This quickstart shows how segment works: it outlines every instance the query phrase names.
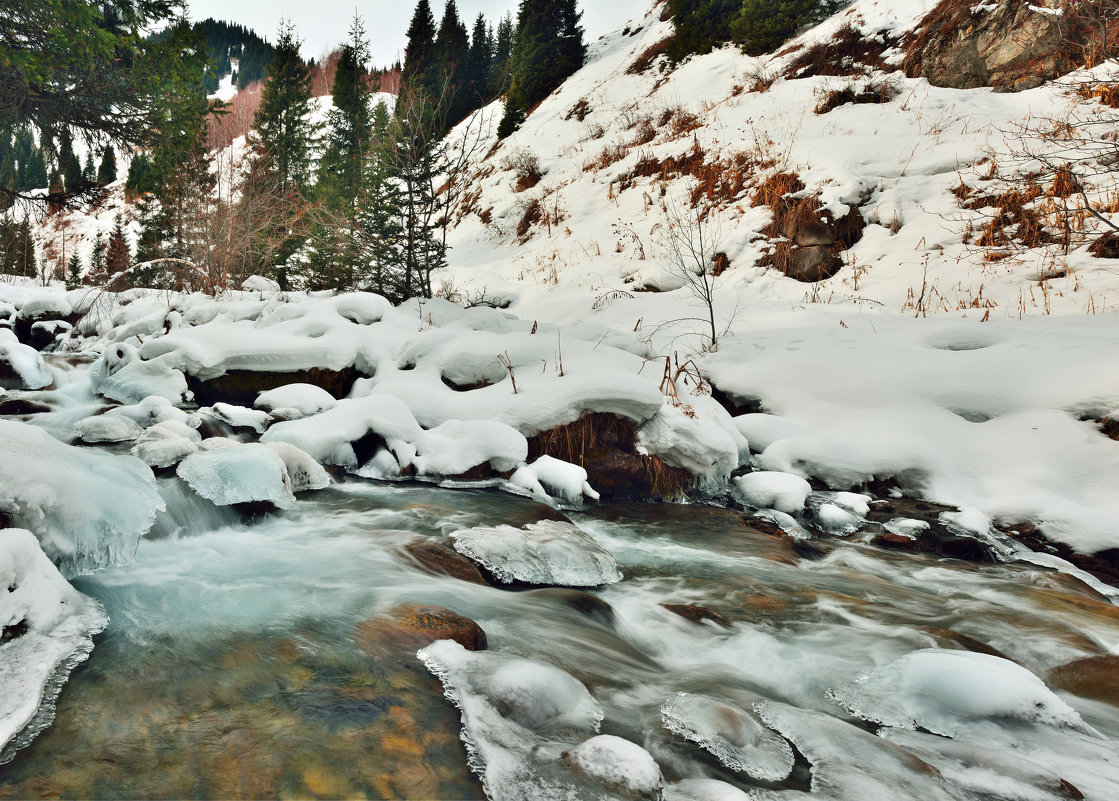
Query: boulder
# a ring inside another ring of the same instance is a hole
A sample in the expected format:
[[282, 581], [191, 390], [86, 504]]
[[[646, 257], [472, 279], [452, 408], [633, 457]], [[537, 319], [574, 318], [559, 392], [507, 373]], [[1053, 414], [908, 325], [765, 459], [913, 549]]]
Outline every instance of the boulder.
[[395, 608], [384, 616], [365, 621], [358, 625], [355, 634], [356, 641], [363, 651], [377, 657], [393, 653], [411, 653], [439, 640], [453, 640], [468, 650], [475, 651], [486, 650], [487, 639], [484, 631], [476, 622], [443, 607], [431, 606], [401, 605]]
[[426, 571], [438, 575], [445, 575], [475, 584], [490, 585], [475, 565], [471, 561], [448, 545], [428, 540], [420, 540], [404, 546], [404, 550]]
[[1077, 660], [1054, 668], [1049, 675], [1049, 683], [1055, 687], [1082, 697], [1098, 700], [1119, 707], [1119, 655], [1107, 654]]

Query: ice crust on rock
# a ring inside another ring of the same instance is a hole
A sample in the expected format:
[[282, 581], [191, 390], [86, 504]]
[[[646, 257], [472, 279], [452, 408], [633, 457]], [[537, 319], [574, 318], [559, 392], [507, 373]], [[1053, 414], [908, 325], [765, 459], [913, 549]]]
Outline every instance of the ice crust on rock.
[[106, 415], [119, 415], [131, 419], [142, 427], [147, 428], [156, 424], [168, 422], [181, 423], [191, 428], [199, 428], [200, 421], [198, 417], [174, 406], [170, 400], [161, 396], [148, 396], [135, 403], [112, 408], [107, 411]]
[[188, 391], [186, 379], [183, 373], [165, 360], [143, 360], [136, 347], [126, 342], [120, 342], [106, 349], [90, 368], [91, 385], [95, 393], [125, 404], [134, 404], [150, 396], [160, 396], [174, 403], [182, 402]]
[[695, 743], [711, 753], [723, 764], [732, 770], [743, 772], [755, 779], [766, 781], [780, 781], [788, 777], [794, 765], [794, 756], [791, 748], [785, 739], [761, 723], [754, 714], [733, 704], [702, 695], [681, 692], [665, 701], [661, 708], [661, 719], [665, 728]]
[[128, 417], [120, 415], [103, 414], [86, 418], [75, 424], [74, 429], [82, 440], [87, 443], [116, 442], [129, 442], [137, 440], [145, 430], [137, 423]]
[[298, 383], [287, 385], [260, 393], [253, 406], [270, 413], [275, 418], [282, 420], [295, 420], [314, 415], [334, 407], [337, 401], [330, 393], [320, 387], [311, 384]]
[[7, 387], [11, 389], [22, 389], [37, 390], [50, 386], [54, 380], [41, 355], [33, 348], [19, 342], [15, 334], [9, 329], [0, 327], [0, 365], [7, 365], [19, 380], [21, 385]]
[[521, 528], [505, 525], [457, 530], [451, 534], [456, 550], [484, 567], [503, 583], [521, 582], [533, 584], [587, 587], [616, 583], [622, 579], [614, 557], [587, 534], [570, 523], [546, 520]]
[[150, 469], [139, 459], [63, 444], [38, 427], [0, 419], [0, 509], [17, 524], [35, 532], [45, 552], [67, 578], [131, 558], [141, 536], [146, 533], [164, 506]]
[[735, 480], [737, 488], [747, 503], [761, 509], [773, 509], [788, 514], [797, 514], [803, 510], [806, 501], [812, 490], [808, 481], [801, 477], [788, 473], [773, 471], [755, 471], [739, 477]]
[[53, 702], [71, 667], [85, 659], [92, 648], [92, 636], [105, 628], [108, 618], [100, 604], [71, 587], [43, 552], [32, 532], [20, 529], [0, 529], [0, 628], [25, 631], [0, 644], [0, 765], [12, 757], [14, 748], [25, 745], [53, 719]]
[[210, 407], [203, 407], [198, 410], [200, 414], [209, 414], [213, 416], [234, 428], [246, 428], [262, 434], [271, 422], [271, 417], [268, 413], [231, 404], [219, 402]]
[[462, 738], [467, 748], [470, 766], [482, 782], [491, 801], [522, 801], [529, 798], [552, 799], [577, 799], [601, 797], [602, 788], [589, 787], [563, 763], [562, 752], [597, 734], [604, 711], [583, 684], [569, 674], [546, 662], [487, 651], [469, 651], [453, 640], [440, 640], [417, 652], [418, 659], [442, 682], [445, 695], [459, 708], [462, 719]]
[[891, 727], [908, 729], [919, 728], [948, 737], [957, 737], [982, 728], [985, 723], [1005, 722], [1066, 728], [1084, 732], [1091, 732], [1077, 712], [1045, 686], [1033, 673], [1007, 659], [974, 652], [937, 649], [925, 649], [910, 653], [859, 678], [842, 689], [829, 691], [829, 697], [856, 716]]
[[289, 508], [296, 503], [285, 462], [281, 455], [267, 445], [254, 443], [228, 448], [198, 452], [185, 457], [177, 468], [177, 473], [195, 492], [219, 506], [253, 502], [269, 502], [280, 508]]
[[664, 801], [751, 801], [756, 797], [746, 793], [730, 784], [714, 779], [685, 779], [667, 787], [664, 796]]
[[130, 452], [154, 468], [165, 468], [173, 466], [186, 457], [198, 451], [202, 436], [196, 430], [185, 423], [172, 419], [157, 423], [147, 427]]
[[[297, 493], [310, 490], [317, 490], [325, 488], [330, 485], [331, 480], [327, 471], [307, 453], [292, 445], [280, 442], [265, 443], [265, 447], [269, 448], [283, 460], [290, 482], [292, 492]], [[231, 441], [231, 445], [235, 447], [239, 444]]]
[[649, 752], [640, 746], [620, 737], [604, 734], [593, 737], [564, 753], [562, 757], [575, 772], [602, 785], [606, 789], [625, 798], [643, 801], [660, 801], [664, 786], [664, 779], [660, 767]]

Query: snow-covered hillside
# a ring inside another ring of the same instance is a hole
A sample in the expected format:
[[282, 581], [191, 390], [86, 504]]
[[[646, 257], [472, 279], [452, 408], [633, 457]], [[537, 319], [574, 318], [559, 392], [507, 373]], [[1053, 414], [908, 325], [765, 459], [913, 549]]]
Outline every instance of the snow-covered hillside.
[[[676, 315], [689, 293], [677, 292], [652, 307], [622, 294], [680, 284], [665, 270], [664, 229], [690, 209], [693, 190], [716, 209], [711, 215], [712, 251], [726, 253], [729, 268], [717, 281], [720, 328], [729, 322], [735, 307], [755, 302], [846, 304], [861, 309], [998, 319], [1050, 314], [1101, 314], [1117, 308], [1115, 262], [1093, 257], [1085, 250], [1099, 224], [1079, 213], [1071, 246], [985, 248], [978, 243], [998, 204], [961, 200], [961, 185], [997, 194], [1004, 185], [987, 177], [1031, 169], [1020, 153], [1035, 142], [1018, 134], [1034, 114], [1063, 115], [1072, 103], [1091, 105], [1054, 83], [1016, 94], [939, 88], [899, 72], [903, 51], [896, 45], [936, 3], [931, 0], [859, 0], [842, 13], [796, 39], [777, 54], [754, 59], [728, 47], [669, 70], [661, 59], [641, 68], [672, 30], [659, 3], [642, 19], [592, 45], [587, 65], [536, 108], [522, 128], [497, 146], [494, 135], [482, 141], [452, 235], [450, 283], [466, 297], [485, 292], [516, 300], [513, 310], [535, 318], [642, 322], [645, 330]], [[796, 176], [803, 188], [794, 198], [817, 197], [820, 211], [838, 221], [856, 207], [867, 224], [859, 240], [840, 255], [844, 265], [834, 276], [813, 284], [788, 279], [780, 269], [757, 266], [774, 244], [766, 231], [774, 212], [757, 198], [773, 175]], [[864, 63], [846, 63], [844, 74], [798, 78], [813, 44], [851, 37], [851, 28], [861, 34]], [[843, 89], [863, 94], [867, 89], [886, 102], [839, 104]], [[520, 182], [527, 165], [538, 165], [539, 183]], [[1114, 182], [1100, 181], [1101, 197], [1115, 191]]]

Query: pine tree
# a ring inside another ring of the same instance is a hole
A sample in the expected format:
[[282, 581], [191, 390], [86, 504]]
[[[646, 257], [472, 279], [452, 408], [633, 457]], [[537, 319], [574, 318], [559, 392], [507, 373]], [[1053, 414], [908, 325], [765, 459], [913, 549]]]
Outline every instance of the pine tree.
[[436, 82], [435, 23], [428, 0], [418, 0], [412, 19], [406, 33], [406, 42], [403, 75], [405, 83], [412, 83], [429, 95], [433, 94], [432, 90]]
[[120, 216], [117, 215], [109, 238], [106, 256], [106, 272], [111, 277], [116, 275], [129, 268], [131, 260], [130, 248]]
[[389, 112], [383, 103], [378, 103], [373, 112], [374, 147], [366, 164], [361, 199], [356, 216], [359, 273], [354, 280], [358, 287], [371, 290], [390, 298], [402, 298], [407, 296], [402, 288], [405, 269], [404, 250], [403, 199], [401, 184], [394, 175], [391, 145], [389, 134], [391, 123]]
[[117, 169], [115, 151], [111, 145], [104, 150], [97, 174], [97, 181], [98, 185], [103, 187], [116, 181], [117, 179]]
[[41, 148], [34, 148], [28, 157], [26, 170], [22, 182], [22, 190], [47, 188], [49, 186], [47, 169], [45, 156]]
[[506, 100], [505, 113], [499, 125], [498, 137], [506, 137], [522, 123], [528, 110], [545, 98], [569, 76], [582, 66], [585, 56], [585, 46], [579, 21], [582, 13], [577, 10], [575, 0], [521, 0], [511, 59], [511, 78]]
[[59, 167], [63, 181], [65, 193], [73, 194], [82, 190], [85, 185], [81, 164], [79, 160], [73, 151], [71, 138], [69, 133], [64, 133], [61, 139], [58, 155]]
[[740, 9], [730, 24], [729, 31], [734, 40], [747, 54], [754, 55], [766, 54], [778, 48], [805, 26], [823, 21], [848, 4], [850, 0], [739, 0]]
[[92, 151], [87, 151], [86, 158], [82, 170], [82, 181], [84, 186], [95, 185], [97, 176], [93, 158]]
[[89, 273], [90, 278], [95, 281], [104, 280], [106, 268], [106, 249], [105, 240], [100, 231], [98, 231], [95, 236], [90, 258]]

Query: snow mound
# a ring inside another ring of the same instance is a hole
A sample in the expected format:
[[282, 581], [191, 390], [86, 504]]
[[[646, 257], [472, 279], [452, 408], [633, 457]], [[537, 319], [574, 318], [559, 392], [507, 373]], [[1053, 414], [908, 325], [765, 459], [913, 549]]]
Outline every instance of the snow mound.
[[774, 442], [783, 439], [800, 435], [804, 433], [803, 427], [791, 420], [780, 416], [764, 413], [750, 413], [734, 417], [734, 422], [740, 433], [748, 440], [751, 451], [758, 453], [762, 452]]
[[219, 402], [210, 407], [203, 407], [199, 409], [199, 414], [209, 414], [213, 416], [234, 428], [246, 428], [262, 434], [271, 422], [271, 417], [268, 413], [226, 403]]
[[803, 510], [806, 501], [812, 490], [810, 484], [803, 478], [792, 474], [774, 471], [756, 471], [737, 478], [735, 483], [739, 491], [747, 503], [760, 509], [772, 509], [789, 514], [797, 514]]
[[142, 427], [147, 428], [156, 424], [168, 422], [180, 423], [193, 428], [198, 428], [201, 421], [197, 416], [188, 413], [172, 405], [171, 401], [161, 396], [148, 396], [135, 403], [109, 409], [106, 414], [123, 416], [132, 420]]
[[607, 789], [627, 798], [657, 801], [661, 798], [664, 786], [664, 779], [660, 768], [649, 752], [628, 740], [612, 735], [598, 735], [565, 752], [562, 757], [573, 771], [602, 785]]
[[336, 404], [336, 400], [328, 391], [311, 384], [297, 383], [283, 386], [259, 394], [254, 404], [256, 408], [269, 412], [273, 417], [282, 420], [295, 420], [314, 415], [332, 408]]
[[82, 440], [87, 443], [116, 442], [129, 442], [137, 440], [144, 432], [143, 428], [136, 422], [130, 418], [119, 414], [103, 414], [87, 418], [75, 424], [74, 429]]
[[725, 782], [713, 779], [686, 779], [667, 787], [664, 796], [664, 801], [751, 801], [754, 797]]
[[137, 349], [129, 343], [117, 343], [103, 352], [90, 368], [91, 384], [94, 392], [112, 400], [127, 404], [134, 404], [150, 396], [160, 396], [174, 403], [182, 402], [188, 391], [184, 374], [164, 360], [145, 360], [141, 358]]
[[20, 529], [2, 529], [0, 533], [0, 626], [6, 635], [0, 649], [0, 764], [11, 759], [15, 749], [22, 747], [51, 722], [55, 697], [72, 668], [86, 658], [93, 645], [91, 637], [105, 628], [109, 620], [100, 604], [72, 588], [46, 556], [32, 532]]
[[[19, 342], [16, 336], [10, 329], [0, 327], [0, 388], [37, 390], [50, 386], [54, 379], [38, 351]], [[10, 372], [11, 377], [6, 377], [5, 372]]]
[[579, 502], [585, 497], [592, 500], [598, 500], [600, 495], [589, 485], [587, 472], [584, 468], [544, 454], [531, 464], [519, 468], [510, 479], [510, 483], [528, 490], [534, 494], [545, 497], [554, 496], [570, 502]]
[[664, 727], [707, 750], [729, 769], [746, 773], [753, 778], [764, 781], [780, 781], [788, 777], [794, 765], [794, 756], [791, 748], [786, 740], [759, 722], [755, 715], [732, 704], [701, 695], [681, 692], [666, 701], [661, 708], [661, 716]]
[[1090, 731], [1079, 715], [1031, 672], [1008, 660], [985, 654], [954, 650], [927, 649], [916, 651], [860, 677], [842, 689], [829, 691], [829, 697], [856, 716], [892, 727], [910, 729], [919, 728], [948, 737], [958, 737], [988, 720]]
[[495, 801], [519, 801], [530, 798], [574, 798], [601, 797], [601, 786], [590, 787], [563, 762], [562, 753], [598, 732], [603, 710], [583, 684], [563, 670], [541, 661], [486, 651], [470, 652], [454, 641], [441, 639], [416, 654], [430, 672], [442, 682], [445, 695], [461, 710], [462, 738], [467, 748], [469, 765], [482, 781], [487, 797]]
[[173, 466], [186, 457], [198, 451], [198, 445], [201, 441], [201, 436], [196, 430], [185, 423], [174, 420], [169, 420], [149, 426], [143, 433], [130, 452], [154, 468], [165, 468]]
[[487, 569], [501, 581], [506, 583], [521, 582], [533, 584], [585, 587], [616, 583], [622, 579], [614, 557], [588, 535], [570, 523], [559, 521], [541, 521], [521, 528], [506, 525], [458, 530], [451, 534], [456, 550]]
[[135, 457], [113, 455], [60, 443], [41, 429], [18, 422], [0, 420], [0, 508], [13, 522], [36, 533], [47, 556], [58, 565], [64, 576], [71, 577], [131, 558], [140, 539], [153, 524], [156, 512], [165, 508], [150, 469]]
[[198, 452], [188, 455], [178, 466], [177, 473], [195, 492], [219, 506], [253, 502], [269, 502], [280, 508], [290, 508], [296, 503], [284, 458], [266, 445], [247, 444], [237, 447]]
[[274, 442], [264, 444], [283, 460], [290, 482], [292, 492], [297, 493], [310, 490], [317, 490], [325, 488], [332, 482], [326, 470], [307, 453], [287, 443]]

